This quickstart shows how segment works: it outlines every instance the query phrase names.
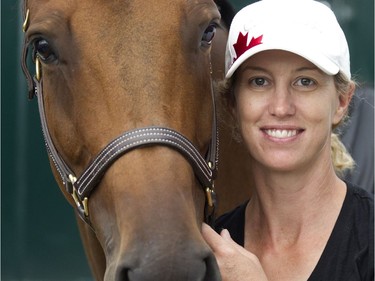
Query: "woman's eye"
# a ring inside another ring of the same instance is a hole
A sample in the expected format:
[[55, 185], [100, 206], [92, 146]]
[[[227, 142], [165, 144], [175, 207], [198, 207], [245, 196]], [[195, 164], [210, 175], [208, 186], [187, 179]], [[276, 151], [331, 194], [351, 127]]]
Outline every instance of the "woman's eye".
[[39, 39], [34, 42], [34, 56], [35, 56], [39, 57], [42, 61], [46, 63], [54, 61], [57, 58], [56, 55], [53, 50], [48, 41], [44, 39]]
[[266, 86], [268, 84], [266, 79], [262, 78], [255, 78], [250, 80], [250, 84], [258, 87], [261, 86]]
[[211, 45], [211, 44], [216, 32], [216, 24], [210, 24], [206, 29], [201, 39], [202, 43], [207, 45]]
[[305, 87], [315, 85], [315, 83], [312, 79], [306, 78], [301, 78], [297, 80], [296, 83], [297, 86], [303, 86]]

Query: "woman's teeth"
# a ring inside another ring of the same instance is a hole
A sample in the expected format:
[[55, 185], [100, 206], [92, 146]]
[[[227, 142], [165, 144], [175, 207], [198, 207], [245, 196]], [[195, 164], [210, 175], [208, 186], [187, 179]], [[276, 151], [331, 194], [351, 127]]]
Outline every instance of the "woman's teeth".
[[265, 130], [265, 133], [270, 136], [276, 138], [288, 138], [296, 135], [297, 134], [297, 130], [283, 130], [274, 129], [270, 130]]

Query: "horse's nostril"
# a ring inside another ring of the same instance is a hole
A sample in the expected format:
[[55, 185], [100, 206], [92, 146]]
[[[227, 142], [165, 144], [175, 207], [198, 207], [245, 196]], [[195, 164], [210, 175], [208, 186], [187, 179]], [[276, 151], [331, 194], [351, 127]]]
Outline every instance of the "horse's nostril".
[[205, 259], [206, 270], [206, 274], [204, 280], [205, 281], [221, 281], [221, 277], [217, 263], [215, 258], [213, 254], [211, 252]]
[[129, 281], [128, 275], [129, 269], [125, 267], [121, 268], [120, 268], [116, 270], [116, 272], [115, 281]]

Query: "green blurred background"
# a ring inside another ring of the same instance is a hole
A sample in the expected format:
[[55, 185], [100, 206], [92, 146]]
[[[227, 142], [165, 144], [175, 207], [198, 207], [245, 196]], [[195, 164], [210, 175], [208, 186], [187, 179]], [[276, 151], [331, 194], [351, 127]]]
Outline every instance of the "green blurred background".
[[[63, 197], [51, 173], [41, 131], [36, 100], [28, 101], [25, 80], [20, 67], [20, 59], [22, 38], [20, 8], [19, 0], [1, 0], [1, 281], [39, 280], [57, 281], [62, 280], [92, 280], [77, 230], [73, 210]], [[348, 37], [352, 60], [352, 71], [363, 85], [373, 87], [374, 77], [374, 0], [334, 0], [329, 1]], [[249, 1], [230, 1], [237, 10], [249, 3]]]

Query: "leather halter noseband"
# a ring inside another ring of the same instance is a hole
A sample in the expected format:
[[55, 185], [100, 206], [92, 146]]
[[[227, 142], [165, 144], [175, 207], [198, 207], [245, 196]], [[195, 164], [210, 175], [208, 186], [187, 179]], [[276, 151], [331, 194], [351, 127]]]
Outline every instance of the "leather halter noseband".
[[[34, 77], [31, 76], [26, 63], [29, 46], [26, 37], [24, 41], [22, 64], [22, 68], [28, 82], [29, 99], [37, 96], [42, 129], [48, 153], [57, 170], [66, 189], [71, 195], [76, 203], [77, 211], [81, 218], [92, 227], [89, 216], [88, 203], [88, 199], [90, 195], [101, 180], [107, 170], [119, 157], [136, 148], [153, 145], [160, 145], [167, 146], [180, 152], [189, 162], [206, 195], [205, 210], [205, 221], [210, 224], [213, 222], [216, 205], [216, 196], [214, 190], [214, 181], [217, 172], [218, 156], [218, 138], [215, 103], [213, 90], [211, 89], [213, 105], [213, 115], [212, 136], [210, 145], [205, 160], [195, 147], [189, 140], [179, 133], [169, 128], [152, 126], [150, 127], [140, 128], [125, 132], [107, 145], [95, 158], [78, 178], [65, 162], [54, 145], [48, 129], [45, 113], [43, 97], [43, 81], [41, 73], [41, 65], [38, 57], [35, 58], [36, 68], [36, 73]], [[29, 10], [26, 11], [23, 27], [24, 33], [27, 29], [29, 24]]]

